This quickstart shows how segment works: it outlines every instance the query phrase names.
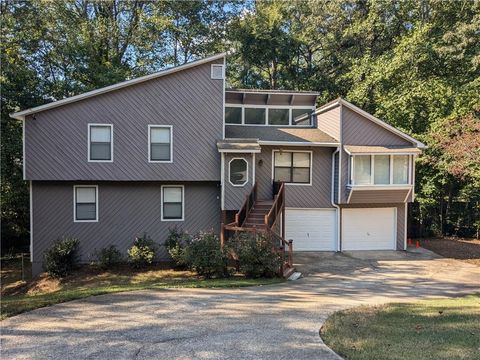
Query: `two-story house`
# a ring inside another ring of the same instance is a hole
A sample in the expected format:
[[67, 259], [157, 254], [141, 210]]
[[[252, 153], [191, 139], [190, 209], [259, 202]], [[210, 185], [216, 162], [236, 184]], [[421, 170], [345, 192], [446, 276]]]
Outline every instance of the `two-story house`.
[[[88, 262], [95, 250], [113, 244], [124, 253], [136, 236], [146, 232], [160, 244], [165, 241], [170, 227], [176, 225], [191, 233], [212, 229], [223, 234], [228, 227], [272, 229], [284, 239], [292, 239], [295, 251], [340, 251], [344, 250], [405, 249], [407, 205], [414, 197], [414, 161], [423, 144], [342, 99], [317, 107], [317, 93], [276, 90], [243, 90], [225, 89], [225, 53], [12, 114], [13, 118], [24, 121], [24, 178], [30, 182], [31, 255], [34, 274], [41, 271], [43, 253], [57, 238], [72, 235], [80, 240], [81, 261]], [[163, 248], [161, 258], [168, 256]]]

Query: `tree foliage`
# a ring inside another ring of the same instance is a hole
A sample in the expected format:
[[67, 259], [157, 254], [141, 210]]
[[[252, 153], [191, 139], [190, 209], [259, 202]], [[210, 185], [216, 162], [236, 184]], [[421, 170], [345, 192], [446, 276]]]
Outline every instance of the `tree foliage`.
[[0, 4], [2, 16], [1, 49], [1, 108], [2, 238], [17, 243], [28, 236], [28, 186], [22, 179], [21, 123], [9, 118], [9, 113], [114, 83], [225, 50], [235, 50], [229, 58], [228, 83], [234, 87], [314, 90], [320, 93], [319, 104], [341, 96], [391, 124], [427, 143], [428, 151], [418, 160], [417, 197], [412, 207], [410, 222], [417, 234], [459, 232], [473, 234], [476, 230], [474, 224], [479, 215], [478, 145], [478, 129], [480, 102], [480, 1], [396, 0], [341, 0], [197, 1], [158, 1], [83, 0], [51, 1], [31, 0], [23, 2], [5, 1]]

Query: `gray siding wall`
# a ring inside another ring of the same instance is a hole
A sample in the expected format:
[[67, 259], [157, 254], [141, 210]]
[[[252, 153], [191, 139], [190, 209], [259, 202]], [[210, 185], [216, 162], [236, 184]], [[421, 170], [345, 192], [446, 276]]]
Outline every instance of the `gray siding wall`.
[[[245, 197], [249, 194], [253, 185], [253, 167], [252, 154], [242, 153], [236, 153], [234, 154], [225, 154], [225, 161], [224, 165], [225, 173], [224, 204], [225, 210], [239, 210], [245, 201]], [[241, 187], [233, 186], [229, 181], [230, 172], [229, 171], [229, 162], [235, 158], [242, 158], [246, 160], [248, 164], [248, 181], [245, 185]]]
[[[222, 138], [223, 126], [223, 80], [211, 80], [211, 63], [223, 63], [222, 59], [169, 75], [36, 114], [36, 119], [28, 118], [25, 123], [26, 149], [25, 147], [26, 178], [30, 180], [145, 180], [220, 181], [220, 156], [216, 147], [216, 141]], [[114, 161], [110, 163], [91, 163], [87, 162], [88, 123], [102, 123], [113, 124]], [[173, 163], [148, 163], [148, 124], [173, 125]]]
[[317, 115], [317, 127], [334, 138], [340, 141], [340, 105], [334, 108]]
[[350, 190], [354, 192], [350, 196], [350, 204], [359, 203], [395, 203], [404, 202], [406, 198], [409, 193], [409, 190]]
[[[285, 147], [263, 146], [260, 154], [256, 154], [256, 178], [259, 194], [258, 199], [272, 199], [272, 150], [309, 150], [313, 151], [312, 158], [312, 185], [287, 185], [286, 190], [286, 207], [311, 208], [331, 208], [331, 166], [333, 148], [315, 147], [308, 148], [298, 147]], [[258, 166], [259, 161], [263, 161], [262, 166]]]
[[396, 223], [397, 229], [397, 250], [404, 250], [405, 232], [405, 208], [406, 204], [402, 203], [385, 203], [381, 204], [363, 204], [361, 205], [357, 204], [341, 205], [341, 208], [363, 208], [367, 209], [370, 208], [393, 207], [397, 207], [397, 225]]
[[[81, 261], [87, 263], [94, 251], [113, 244], [124, 254], [131, 245], [135, 237], [146, 232], [159, 244], [163, 244], [168, 234], [168, 229], [176, 225], [191, 233], [199, 231], [212, 229], [218, 233], [220, 220], [220, 191], [219, 184], [214, 182], [204, 183], [177, 183], [185, 186], [185, 221], [161, 221], [161, 182], [96, 182], [91, 184], [98, 185], [99, 209], [99, 222], [73, 223], [73, 186], [88, 183], [66, 182], [33, 182], [33, 255], [34, 267], [38, 269], [42, 261], [44, 251], [57, 239], [64, 236], [71, 236], [80, 239]], [[160, 258], [166, 259], [167, 255], [164, 246], [159, 246]]]
[[[342, 145], [412, 145], [412, 143], [406, 140], [376, 124], [357, 113], [343, 106], [342, 107]], [[341, 203], [346, 203], [348, 194], [346, 187], [348, 183], [349, 173], [349, 155], [342, 149], [341, 187]]]

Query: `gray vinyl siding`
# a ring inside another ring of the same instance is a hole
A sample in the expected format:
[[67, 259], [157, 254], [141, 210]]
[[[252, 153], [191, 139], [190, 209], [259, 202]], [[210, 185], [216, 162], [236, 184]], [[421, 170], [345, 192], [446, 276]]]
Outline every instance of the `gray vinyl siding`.
[[[161, 221], [161, 185], [167, 183], [153, 182], [97, 182], [93, 183], [77, 182], [39, 182], [33, 181], [33, 260], [38, 270], [42, 260], [44, 251], [49, 248], [55, 240], [64, 236], [71, 236], [80, 239], [80, 253], [82, 262], [89, 262], [94, 251], [113, 244], [125, 255], [128, 247], [130, 247], [135, 237], [141, 235], [145, 232], [160, 245], [166, 240], [169, 228], [176, 225], [191, 233], [212, 229], [218, 233], [220, 220], [220, 188], [217, 182], [168, 183], [170, 185], [175, 184], [184, 185], [185, 212], [184, 221]], [[99, 222], [77, 223], [73, 221], [73, 185], [90, 184], [98, 185], [98, 194]], [[159, 246], [160, 259], [167, 259], [165, 247]]]
[[[368, 119], [342, 105], [342, 145], [411, 145], [412, 143], [374, 123]], [[348, 192], [346, 187], [348, 183], [349, 173], [349, 156], [344, 150], [342, 146], [341, 177], [341, 203], [347, 203]]]
[[334, 108], [317, 115], [317, 126], [319, 129], [333, 137], [334, 139], [339, 140], [340, 138], [340, 105]]
[[397, 209], [396, 214], [397, 212], [396, 234], [397, 250], [404, 250], [405, 232], [405, 209], [406, 203], [383, 203], [381, 204], [357, 204], [341, 205], [341, 208], [363, 208], [367, 209], [371, 208], [394, 207]]
[[[308, 148], [298, 147], [286, 147], [262, 146], [261, 153], [256, 155], [256, 175], [259, 199], [272, 199], [272, 151], [281, 149], [285, 151], [305, 150], [309, 150], [313, 151], [312, 158], [312, 185], [286, 185], [286, 206], [296, 208], [331, 208], [331, 165], [333, 148], [315, 147]], [[261, 160], [262, 166], [258, 165]]]
[[[34, 120], [31, 115], [25, 122], [25, 146], [26, 180], [67, 180], [174, 181], [220, 181], [220, 156], [216, 147], [216, 141], [222, 138], [223, 128], [223, 80], [210, 79], [212, 63], [223, 63], [223, 59], [201, 65], [162, 77], [45, 111], [36, 114]], [[87, 157], [88, 123], [113, 124], [113, 163], [89, 163]], [[148, 125], [173, 125], [173, 163], [148, 163], [148, 129]]]
[[[253, 183], [253, 167], [252, 154], [240, 153], [234, 153], [232, 154], [225, 154], [225, 176], [224, 183], [225, 181], [224, 198], [224, 210], [239, 210], [243, 204], [247, 195], [250, 193]], [[234, 186], [230, 183], [229, 178], [230, 174], [229, 169], [229, 162], [235, 158], [242, 158], [246, 160], [248, 164], [248, 182], [244, 186], [240, 187]]]
[[404, 202], [410, 190], [351, 190], [352, 192], [349, 203], [351, 204], [372, 203], [386, 203], [384, 202], [393, 203], [397, 203]]

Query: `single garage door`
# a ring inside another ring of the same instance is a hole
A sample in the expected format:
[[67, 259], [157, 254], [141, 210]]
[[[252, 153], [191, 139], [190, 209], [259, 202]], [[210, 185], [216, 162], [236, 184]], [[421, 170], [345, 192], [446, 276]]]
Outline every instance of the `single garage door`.
[[335, 236], [335, 209], [287, 209], [285, 214], [286, 218], [285, 230], [286, 234], [286, 239], [292, 239], [294, 251], [336, 251]]
[[396, 250], [396, 220], [396, 208], [364, 208], [362, 209], [342, 209], [342, 250]]

